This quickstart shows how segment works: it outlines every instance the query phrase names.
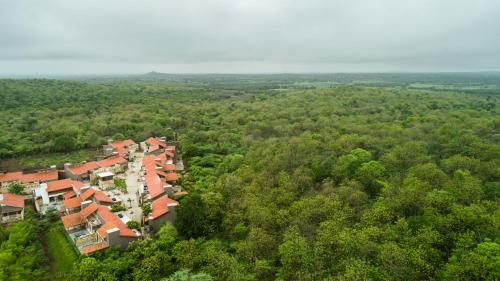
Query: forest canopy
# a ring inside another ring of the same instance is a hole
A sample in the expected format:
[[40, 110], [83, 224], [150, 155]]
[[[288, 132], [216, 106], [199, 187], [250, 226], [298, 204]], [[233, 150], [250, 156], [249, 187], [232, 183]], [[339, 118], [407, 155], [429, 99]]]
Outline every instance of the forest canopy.
[[498, 206], [500, 191], [500, 104], [498, 96], [393, 87], [337, 86], [330, 88], [296, 89], [252, 89], [251, 83], [213, 88], [208, 83], [136, 81], [107, 81], [95, 83], [48, 80], [0, 80], [0, 158], [23, 157], [98, 148], [108, 138], [132, 138], [138, 141], [153, 135], [179, 139], [187, 170], [180, 182], [189, 193], [181, 202], [176, 223], [164, 226], [155, 238], [139, 241], [125, 251], [114, 249], [88, 256], [81, 256], [64, 278], [68, 280], [164, 280], [203, 280], [498, 280], [500, 276], [500, 212]]

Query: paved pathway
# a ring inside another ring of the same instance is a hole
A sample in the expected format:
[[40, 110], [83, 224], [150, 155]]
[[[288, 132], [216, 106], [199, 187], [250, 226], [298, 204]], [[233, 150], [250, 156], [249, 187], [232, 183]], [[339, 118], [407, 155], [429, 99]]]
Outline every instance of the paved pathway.
[[138, 197], [139, 191], [140, 182], [138, 180], [144, 154], [140, 152], [134, 152], [135, 158], [134, 162], [129, 162], [129, 169], [126, 171], [125, 176], [127, 187], [128, 193], [122, 195], [121, 197], [123, 204], [126, 208], [125, 214], [131, 219], [141, 222], [142, 218], [142, 211], [139, 205]]

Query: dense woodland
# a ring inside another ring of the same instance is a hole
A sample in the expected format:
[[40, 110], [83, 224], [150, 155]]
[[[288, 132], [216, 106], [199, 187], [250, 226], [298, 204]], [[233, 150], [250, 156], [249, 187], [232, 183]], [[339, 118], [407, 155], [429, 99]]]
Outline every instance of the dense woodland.
[[[252, 82], [237, 86], [213, 87], [205, 82], [124, 81], [78, 82], [50, 80], [0, 80], [0, 158], [15, 158], [96, 149], [109, 138], [132, 138], [138, 141], [152, 135], [162, 135], [180, 140], [183, 156], [188, 168], [180, 182], [190, 193], [181, 203], [175, 225], [166, 224], [155, 237], [139, 241], [125, 251], [114, 249], [88, 256], [80, 256], [68, 272], [55, 274], [61, 280], [375, 280], [500, 280], [500, 213], [498, 197], [500, 193], [500, 98], [495, 94], [417, 90], [395, 87], [337, 86], [330, 88], [298, 89], [294, 87], [252, 88]], [[0, 230], [0, 280], [49, 280], [48, 260], [40, 250], [43, 239], [34, 235], [37, 225], [24, 222]], [[24, 247], [35, 254], [21, 255]]]

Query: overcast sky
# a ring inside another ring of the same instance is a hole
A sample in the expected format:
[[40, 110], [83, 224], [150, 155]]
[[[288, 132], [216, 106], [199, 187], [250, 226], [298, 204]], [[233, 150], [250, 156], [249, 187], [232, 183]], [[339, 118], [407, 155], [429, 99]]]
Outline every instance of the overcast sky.
[[500, 70], [500, 0], [256, 0], [173, 0], [117, 0], [51, 1], [0, 0], [0, 75], [139, 73], [154, 71], [172, 73], [258, 73], [281, 72], [362, 72], [385, 71], [467, 71]]

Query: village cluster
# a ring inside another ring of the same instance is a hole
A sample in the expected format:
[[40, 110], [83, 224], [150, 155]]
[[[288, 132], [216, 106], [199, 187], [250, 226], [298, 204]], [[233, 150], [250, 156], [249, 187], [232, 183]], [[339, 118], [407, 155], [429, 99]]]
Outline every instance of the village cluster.
[[[59, 170], [54, 166], [47, 170], [34, 173], [12, 172], [0, 174], [0, 212], [1, 224], [24, 219], [25, 203], [32, 202], [37, 212], [44, 214], [51, 212], [58, 212], [68, 235], [80, 252], [86, 254], [116, 246], [126, 248], [129, 243], [159, 229], [160, 225], [166, 222], [175, 220], [176, 214], [175, 209], [179, 204], [175, 199], [187, 194], [178, 184], [178, 172], [184, 169], [176, 143], [167, 141], [166, 138], [151, 137], [138, 144], [131, 140], [109, 141], [103, 148], [103, 153], [96, 160], [77, 164], [65, 163], [63, 169]], [[22, 196], [5, 192], [10, 185], [16, 183], [22, 184], [25, 188]]]

